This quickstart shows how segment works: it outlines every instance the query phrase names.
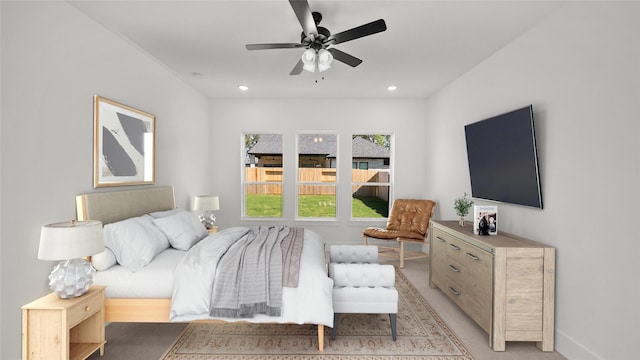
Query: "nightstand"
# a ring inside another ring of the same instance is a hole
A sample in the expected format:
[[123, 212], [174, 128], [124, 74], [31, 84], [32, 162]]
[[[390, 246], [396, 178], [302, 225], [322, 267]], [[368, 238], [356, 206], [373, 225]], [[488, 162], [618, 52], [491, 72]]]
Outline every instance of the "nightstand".
[[87, 293], [79, 297], [68, 299], [60, 299], [57, 294], [52, 293], [23, 306], [22, 311], [22, 359], [60, 359], [81, 360], [86, 358], [99, 349], [101, 357], [104, 353], [105, 336], [104, 319], [104, 286], [92, 286]]
[[214, 226], [211, 228], [207, 229], [209, 234], [213, 234], [217, 233], [218, 229], [218, 226]]

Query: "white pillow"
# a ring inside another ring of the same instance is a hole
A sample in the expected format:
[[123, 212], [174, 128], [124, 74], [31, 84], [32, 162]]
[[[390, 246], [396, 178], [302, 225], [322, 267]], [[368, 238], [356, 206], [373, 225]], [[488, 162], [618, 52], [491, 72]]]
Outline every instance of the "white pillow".
[[131, 271], [136, 272], [145, 266], [161, 251], [169, 247], [169, 243], [166, 237], [159, 229], [154, 226], [152, 217], [148, 215], [127, 219], [119, 222], [108, 224], [104, 226], [104, 232], [105, 246], [109, 248], [114, 254], [119, 264]]
[[153, 223], [166, 235], [171, 246], [176, 249], [181, 250], [188, 250], [194, 245], [208, 235], [208, 231], [198, 219], [196, 215], [185, 210], [181, 210], [172, 215], [160, 218], [153, 219]]
[[162, 211], [154, 212], [148, 214], [154, 218], [161, 218], [177, 214], [178, 213], [184, 211], [183, 209], [178, 208], [174, 208], [174, 209]]
[[106, 270], [117, 263], [117, 259], [113, 253], [109, 248], [105, 248], [103, 252], [91, 256], [91, 262], [93, 266], [96, 270], [101, 271]]

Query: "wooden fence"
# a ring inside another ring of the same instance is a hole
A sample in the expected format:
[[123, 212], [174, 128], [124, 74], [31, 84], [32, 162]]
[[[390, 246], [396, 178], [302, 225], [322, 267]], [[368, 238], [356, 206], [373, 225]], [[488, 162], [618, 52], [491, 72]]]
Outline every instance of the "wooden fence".
[[[335, 195], [336, 185], [336, 168], [300, 168], [298, 171], [298, 179], [302, 182], [315, 183], [317, 184], [300, 185], [299, 194], [331, 195]], [[245, 170], [245, 179], [247, 183], [256, 182], [276, 182], [279, 184], [255, 184], [247, 185], [247, 194], [267, 194], [278, 195], [282, 194], [282, 190], [283, 172], [282, 168], [248, 167]], [[353, 169], [351, 172], [351, 182], [356, 183], [388, 183], [389, 179], [389, 175], [388, 171], [378, 169], [372, 170], [365, 170]], [[353, 195], [357, 197], [375, 196], [388, 201], [388, 186], [370, 186], [354, 185], [352, 189]], [[327, 183], [327, 185], [320, 185], [316, 183]]]

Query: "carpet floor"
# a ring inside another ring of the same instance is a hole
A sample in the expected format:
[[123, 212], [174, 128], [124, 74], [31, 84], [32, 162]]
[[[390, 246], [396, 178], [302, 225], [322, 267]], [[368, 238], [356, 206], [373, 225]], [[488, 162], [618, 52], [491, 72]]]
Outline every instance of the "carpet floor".
[[330, 328], [325, 328], [325, 348], [321, 354], [317, 349], [317, 327], [313, 325], [263, 324], [247, 324], [241, 323], [231, 324], [195, 323], [189, 324], [185, 330], [162, 358], [164, 360], [249, 359], [373, 359], [474, 360], [473, 356], [434, 311], [425, 299], [400, 271], [396, 271], [396, 287], [399, 293], [399, 305], [397, 329], [398, 333], [397, 341], [392, 341], [389, 317], [385, 314], [343, 314], [340, 319], [336, 341], [330, 339]]

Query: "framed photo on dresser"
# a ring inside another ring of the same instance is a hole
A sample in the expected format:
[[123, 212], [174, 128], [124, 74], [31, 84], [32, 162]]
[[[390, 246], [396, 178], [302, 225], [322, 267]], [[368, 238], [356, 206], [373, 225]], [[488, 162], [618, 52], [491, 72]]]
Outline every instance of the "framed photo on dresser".
[[497, 235], [498, 233], [497, 217], [498, 211], [498, 207], [496, 206], [474, 205], [474, 234], [481, 235]]

